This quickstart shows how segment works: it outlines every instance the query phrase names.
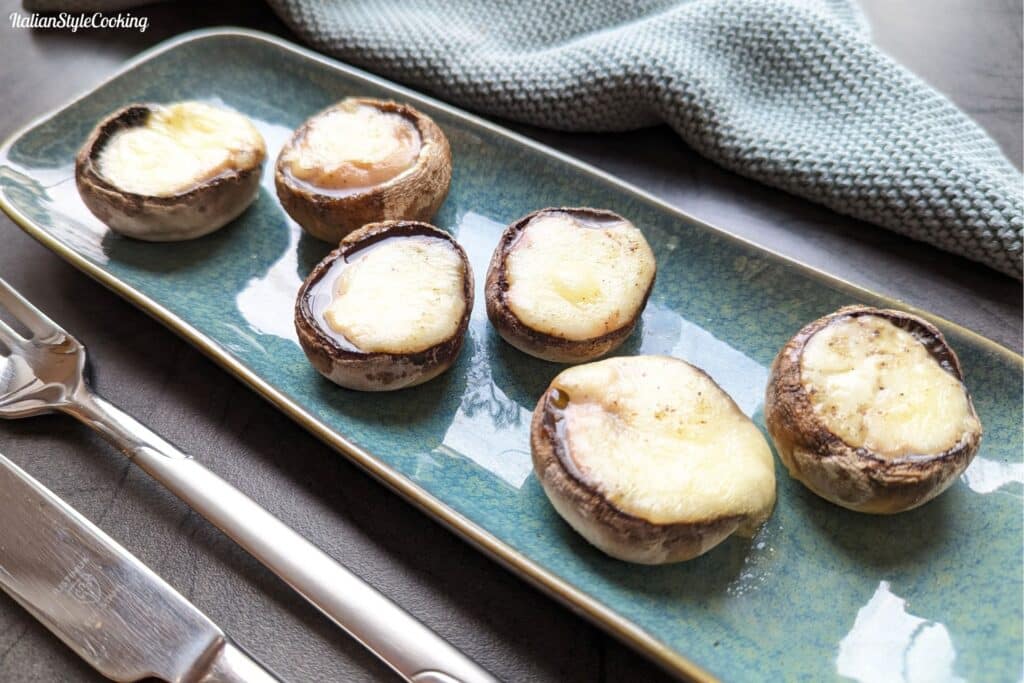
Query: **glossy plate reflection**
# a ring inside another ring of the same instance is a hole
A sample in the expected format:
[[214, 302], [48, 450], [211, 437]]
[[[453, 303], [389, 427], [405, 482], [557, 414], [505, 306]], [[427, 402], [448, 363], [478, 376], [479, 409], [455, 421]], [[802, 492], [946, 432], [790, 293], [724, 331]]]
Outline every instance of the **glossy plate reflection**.
[[838, 673], [862, 683], [925, 683], [937, 681], [961, 682], [965, 680], [954, 673], [956, 653], [949, 631], [944, 625], [907, 613], [905, 600], [893, 594], [887, 581], [882, 581], [869, 602], [859, 610], [853, 627], [840, 643], [836, 664]]
[[[778, 506], [754, 540], [731, 538], [705, 556], [677, 566], [639, 567], [612, 560], [587, 545], [552, 511], [530, 468], [528, 424], [536, 399], [562, 366], [531, 358], [505, 344], [485, 320], [481, 277], [504, 225], [539, 207], [593, 205], [625, 215], [643, 230], [658, 259], [658, 280], [640, 325], [620, 353], [669, 353], [704, 367], [761, 427], [767, 367], [782, 344], [805, 323], [848, 303], [899, 305], [760, 250], [683, 214], [599, 172], [461, 112], [269, 37], [235, 30], [189, 34], [141, 56], [115, 78], [14, 137], [0, 152], [0, 205], [36, 239], [175, 330], [309, 429], [486, 552], [678, 673], [700, 678], [791, 680], [1019, 680], [1022, 672], [1022, 478], [1020, 356], [933, 316], [959, 354], [987, 434], [980, 454], [958, 484], [923, 508], [890, 518], [859, 515], [825, 503], [778, 470]], [[281, 211], [268, 177], [255, 204], [232, 225], [197, 241], [157, 246], [114, 237], [85, 210], [76, 193], [71, 171], [75, 152], [96, 120], [126, 102], [200, 99], [235, 109], [252, 118], [265, 137], [271, 161], [289, 132], [312, 114], [349, 94], [393, 98], [412, 103], [437, 121], [451, 140], [455, 167], [451, 193], [434, 222], [454, 234], [466, 249], [477, 276], [477, 301], [463, 353], [451, 371], [421, 387], [370, 397], [329, 384], [309, 365], [294, 339], [292, 308], [298, 284], [331, 247], [307, 236]]]

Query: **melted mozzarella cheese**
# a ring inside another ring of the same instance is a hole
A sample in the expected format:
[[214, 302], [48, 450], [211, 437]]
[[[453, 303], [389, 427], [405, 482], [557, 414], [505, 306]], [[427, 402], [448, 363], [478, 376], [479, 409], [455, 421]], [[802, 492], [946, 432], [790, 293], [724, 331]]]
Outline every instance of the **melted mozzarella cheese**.
[[815, 412], [829, 430], [851, 446], [867, 448], [887, 458], [941, 453], [957, 444], [965, 433], [978, 429], [977, 419], [969, 408], [968, 397], [963, 384], [940, 365], [914, 336], [881, 317], [863, 315], [838, 319], [812, 336], [804, 348], [801, 363], [801, 378]]
[[359, 349], [366, 352], [411, 353], [421, 351], [449, 339], [456, 333], [466, 308], [464, 289], [465, 268], [461, 256], [448, 242], [438, 238], [404, 237], [388, 239], [372, 247], [343, 270], [334, 284], [333, 299], [323, 314], [327, 325]]
[[613, 331], [628, 323], [639, 311], [655, 273], [655, 261], [652, 251], [640, 231], [628, 222], [610, 222], [598, 225], [584, 224], [565, 213], [544, 214], [532, 220], [522, 233], [506, 257], [507, 299], [509, 308], [526, 325], [543, 333], [576, 341], [591, 339]]
[[679, 359], [660, 356], [619, 357], [571, 368], [558, 375], [553, 384], [569, 398], [564, 411], [564, 437], [570, 456], [583, 477], [619, 509], [654, 523], [696, 522], [737, 515], [748, 516], [755, 526], [769, 515], [775, 500], [774, 459], [763, 435], [726, 394], [705, 374]]
[[335, 109], [314, 118], [302, 137], [286, 151], [285, 161], [293, 177], [320, 188], [353, 191], [374, 187], [396, 177], [414, 165], [420, 153], [421, 143], [419, 132], [411, 121], [400, 114], [382, 111], [370, 105], [348, 102]]
[[171, 196], [191, 189], [226, 172], [243, 170], [257, 166], [265, 156], [265, 144], [259, 132], [245, 116], [198, 102], [184, 102], [154, 109], [143, 124], [118, 131], [104, 144], [98, 159], [99, 173], [120, 190], [148, 196]]

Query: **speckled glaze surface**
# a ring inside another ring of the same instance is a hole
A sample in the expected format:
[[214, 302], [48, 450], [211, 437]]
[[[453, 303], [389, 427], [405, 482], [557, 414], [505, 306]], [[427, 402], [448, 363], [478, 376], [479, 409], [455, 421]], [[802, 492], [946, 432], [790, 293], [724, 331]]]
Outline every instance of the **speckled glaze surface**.
[[[705, 556], [679, 566], [643, 567], [612, 560], [587, 545], [553, 512], [529, 467], [529, 411], [560, 366], [530, 358], [504, 343], [487, 322], [480, 293], [488, 259], [505, 224], [539, 207], [591, 205], [625, 215], [644, 231], [658, 258], [658, 278], [641, 324], [620, 352], [674, 354], [704, 368], [760, 426], [767, 369], [778, 349], [807, 322], [849, 303], [899, 306], [746, 245], [578, 164], [464, 114], [269, 37], [234, 31], [186, 35], [141, 57], [93, 92], [14, 137], [0, 154], [0, 205], [45, 245], [159, 318], [309, 428], [500, 561], [681, 674], [734, 680], [1019, 680], [1022, 675], [1022, 417], [1020, 357], [945, 321], [935, 320], [959, 354], [986, 433], [980, 455], [950, 491], [920, 509], [888, 518], [855, 514], [820, 500], [778, 469], [778, 506], [767, 524], [753, 541], [731, 538]], [[351, 94], [410, 101], [437, 121], [451, 140], [455, 171], [450, 194], [434, 223], [454, 234], [467, 251], [477, 276], [477, 303], [462, 356], [449, 373], [421, 387], [375, 396], [340, 389], [316, 374], [297, 345], [290, 312], [301, 280], [331, 247], [305, 235], [281, 210], [267, 169], [258, 200], [242, 217], [215, 234], [186, 243], [148, 244], [115, 236], [88, 213], [74, 189], [74, 154], [97, 120], [127, 102], [203, 99], [250, 115], [266, 137], [271, 162], [292, 129], [313, 113]]]

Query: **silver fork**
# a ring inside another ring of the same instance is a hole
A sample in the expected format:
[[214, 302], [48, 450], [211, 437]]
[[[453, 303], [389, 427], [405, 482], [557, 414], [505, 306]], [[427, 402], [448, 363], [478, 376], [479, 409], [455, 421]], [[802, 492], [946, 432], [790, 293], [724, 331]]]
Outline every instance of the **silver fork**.
[[252, 500], [123, 411], [96, 394], [84, 379], [87, 360], [84, 346], [25, 299], [5, 281], [0, 278], [0, 304], [32, 333], [26, 339], [0, 318], [0, 417], [12, 419], [54, 412], [68, 413], [99, 432], [135, 463], [235, 541], [406, 680], [416, 683], [491, 682], [497, 680], [441, 637], [269, 513]]

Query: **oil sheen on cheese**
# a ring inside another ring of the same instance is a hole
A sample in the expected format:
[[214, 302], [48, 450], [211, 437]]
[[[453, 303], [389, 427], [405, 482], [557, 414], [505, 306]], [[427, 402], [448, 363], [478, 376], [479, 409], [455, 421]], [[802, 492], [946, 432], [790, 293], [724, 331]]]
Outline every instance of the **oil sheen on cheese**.
[[582, 222], [566, 212], [539, 215], [525, 227], [507, 256], [505, 266], [508, 285], [506, 300], [510, 309], [524, 324], [537, 331], [574, 341], [590, 339], [612, 332], [631, 321], [642, 305], [655, 273], [655, 258], [642, 234], [635, 226], [623, 221]]
[[961, 382], [942, 367], [913, 335], [880, 317], [863, 315], [838, 319], [813, 335], [804, 348], [801, 364], [801, 378], [815, 412], [829, 430], [851, 446], [867, 448], [885, 458], [942, 453], [959, 443], [965, 433], [978, 429], [977, 419], [969, 407], [967, 392]]
[[354, 102], [349, 102], [314, 118], [300, 139], [285, 152], [285, 165], [293, 177], [319, 189], [347, 192], [356, 192], [374, 187], [391, 180], [414, 166], [421, 150], [421, 138], [415, 125], [407, 118], [397, 113], [382, 111], [375, 107]]
[[773, 456], [763, 435], [727, 394], [704, 373], [678, 359], [661, 356], [638, 356], [614, 358], [571, 368], [555, 378], [554, 384], [568, 399], [563, 410], [563, 439], [570, 457], [581, 476], [622, 511], [658, 524], [704, 521], [732, 515], [746, 516], [749, 521], [739, 531], [748, 533], [769, 515], [776, 499]]
[[228, 172], [245, 170], [258, 165], [265, 156], [265, 143], [255, 126], [243, 115], [199, 102], [184, 102], [157, 108], [151, 112], [143, 124], [118, 131], [104, 144], [98, 159], [99, 173], [120, 190], [150, 196], [171, 196], [188, 191], [205, 182]]
[[466, 308], [464, 288], [465, 266], [459, 253], [445, 239], [413, 236], [386, 239], [357, 252], [333, 282], [333, 294], [322, 315], [328, 327], [357, 349], [366, 352], [411, 353], [422, 351], [447, 340], [456, 333]]

